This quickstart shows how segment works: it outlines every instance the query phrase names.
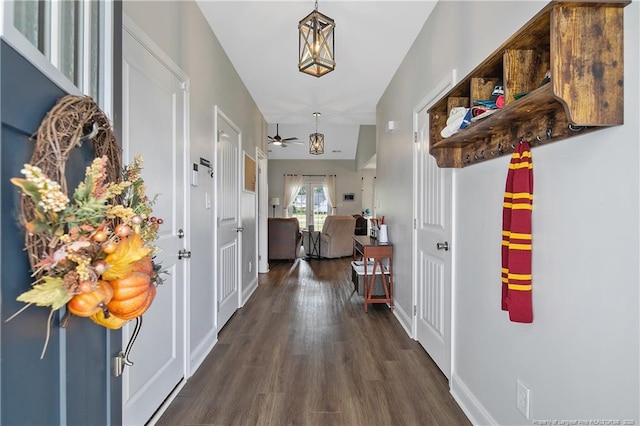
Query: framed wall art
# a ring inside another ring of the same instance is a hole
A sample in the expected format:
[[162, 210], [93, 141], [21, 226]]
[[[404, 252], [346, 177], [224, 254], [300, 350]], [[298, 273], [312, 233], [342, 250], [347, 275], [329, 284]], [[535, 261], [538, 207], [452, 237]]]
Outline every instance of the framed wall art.
[[244, 171], [244, 185], [243, 187], [244, 191], [255, 192], [256, 188], [256, 164], [254, 159], [246, 153], [244, 153], [244, 165], [243, 163]]

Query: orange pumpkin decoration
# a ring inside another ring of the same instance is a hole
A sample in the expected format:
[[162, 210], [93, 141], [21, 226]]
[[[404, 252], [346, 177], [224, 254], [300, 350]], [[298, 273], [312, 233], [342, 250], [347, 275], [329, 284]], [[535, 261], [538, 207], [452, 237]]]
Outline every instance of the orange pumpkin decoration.
[[132, 264], [132, 271], [142, 272], [150, 276], [153, 276], [153, 265], [151, 256], [146, 256]]
[[144, 273], [135, 271], [128, 274], [121, 278], [112, 280], [111, 279], [110, 283], [114, 291], [114, 299], [119, 300], [128, 300], [148, 291], [148, 288], [151, 284], [150, 276]]
[[98, 312], [94, 314], [89, 317], [93, 322], [101, 326], [111, 329], [120, 329], [128, 320], [123, 319], [111, 314], [106, 318], [103, 310], [99, 310]]
[[119, 318], [127, 320], [135, 318], [141, 315], [148, 309], [156, 294], [156, 288], [151, 281], [150, 276], [142, 272], [134, 271], [119, 279], [112, 280], [111, 284], [113, 288], [113, 297], [107, 306], [109, 311]]
[[[147, 299], [141, 304], [138, 303], [140, 300], [132, 302], [130, 301], [124, 301], [122, 305], [124, 309], [133, 309], [128, 313], [123, 315], [122, 318], [125, 319], [133, 319], [140, 316], [145, 313], [150, 306], [156, 295], [157, 291], [156, 287], [153, 285], [151, 285], [147, 294]], [[138, 309], [135, 308], [135, 304], [139, 304]]]
[[88, 317], [102, 310], [112, 299], [114, 293], [112, 286], [106, 281], [98, 280], [96, 289], [90, 292], [75, 295], [67, 304], [67, 309], [73, 314], [82, 317]]

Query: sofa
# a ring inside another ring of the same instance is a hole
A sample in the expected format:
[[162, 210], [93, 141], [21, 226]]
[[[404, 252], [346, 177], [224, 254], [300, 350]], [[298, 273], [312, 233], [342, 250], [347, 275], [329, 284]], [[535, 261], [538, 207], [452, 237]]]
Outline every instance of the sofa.
[[268, 218], [268, 260], [291, 260], [297, 258], [299, 250], [301, 246], [301, 235], [298, 218]]
[[[352, 256], [353, 252], [353, 238], [356, 220], [353, 216], [347, 215], [335, 215], [326, 217], [322, 230], [319, 235], [320, 239], [320, 257], [327, 258], [336, 258], [348, 256]], [[303, 236], [303, 244], [308, 255], [309, 255], [309, 247], [311, 247], [308, 230]]]

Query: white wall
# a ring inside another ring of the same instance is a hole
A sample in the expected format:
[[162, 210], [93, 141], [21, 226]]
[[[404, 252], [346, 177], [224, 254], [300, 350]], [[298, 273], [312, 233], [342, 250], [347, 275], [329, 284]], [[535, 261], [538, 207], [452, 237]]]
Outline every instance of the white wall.
[[[266, 122], [195, 3], [191, 1], [126, 1], [123, 10], [177, 64], [188, 74], [190, 82], [190, 155], [192, 163], [199, 163], [200, 156], [213, 162], [213, 132], [214, 104], [219, 107], [241, 130], [243, 150], [255, 158], [255, 149], [258, 145], [266, 152], [263, 142], [266, 138]], [[212, 269], [214, 254], [212, 243], [213, 239], [213, 209], [205, 209], [205, 192], [213, 193], [213, 181], [208, 175], [206, 169], [200, 166], [198, 187], [191, 187], [190, 242], [192, 252], [189, 313], [190, 317], [190, 344], [192, 365], [196, 365], [206, 354], [215, 341], [217, 334], [215, 323], [214, 277]], [[242, 262], [244, 287], [256, 281], [255, 194], [244, 192], [242, 196], [242, 218], [244, 229]], [[252, 272], [249, 272], [249, 262], [252, 262]]]
[[[282, 204], [284, 189], [284, 174], [330, 175], [328, 174], [336, 174], [336, 185], [337, 207], [335, 214], [344, 215], [358, 214], [362, 212], [362, 182], [363, 172], [356, 171], [354, 161], [348, 160], [268, 160], [268, 169], [269, 197], [279, 197]], [[344, 193], [353, 193], [355, 197], [354, 201], [343, 201]], [[282, 205], [275, 208], [275, 217], [283, 217]], [[269, 205], [269, 216], [272, 215], [273, 208]]]
[[376, 126], [372, 125], [361, 125], [359, 128], [357, 149], [355, 158], [357, 170], [362, 170], [367, 164], [376, 154]]
[[[638, 133], [639, 15], [638, 1], [625, 7], [625, 125], [607, 129], [533, 149], [535, 192], [533, 218], [533, 324], [512, 324], [500, 307], [500, 264], [501, 206], [508, 161], [507, 156], [454, 171], [454, 278], [452, 392], [475, 423], [527, 424], [534, 420], [570, 420], [629, 419], [640, 424], [639, 215], [640, 194]], [[411, 293], [412, 111], [434, 86], [456, 69], [462, 78], [540, 10], [547, 3], [511, 1], [497, 2], [440, 2], [378, 104], [377, 196], [382, 204], [378, 214], [384, 214], [394, 232], [396, 305], [408, 313], [413, 302]], [[520, 379], [531, 389], [530, 422], [516, 410], [516, 379]], [[389, 134], [380, 131], [389, 120], [397, 121], [398, 129]]]

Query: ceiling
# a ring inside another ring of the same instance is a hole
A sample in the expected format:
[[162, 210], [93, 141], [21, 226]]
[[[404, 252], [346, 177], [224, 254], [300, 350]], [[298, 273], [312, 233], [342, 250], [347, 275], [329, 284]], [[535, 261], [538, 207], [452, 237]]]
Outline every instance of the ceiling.
[[[377, 103], [436, 3], [436, 0], [378, 1], [319, 0], [318, 10], [335, 20], [335, 71], [318, 78], [299, 72], [297, 67], [298, 47], [298, 22], [314, 9], [314, 0], [267, 1], [243, 1], [196, 0], [199, 6], [242, 80], [268, 123], [268, 135], [275, 136], [277, 122], [281, 138], [298, 137], [303, 144], [297, 145], [290, 144], [285, 148], [269, 145], [269, 159], [355, 159], [359, 125], [375, 125], [375, 109]], [[318, 132], [325, 134], [325, 154], [317, 156], [308, 153], [309, 134], [315, 132], [316, 124], [313, 114], [316, 110], [322, 114], [318, 119]]]

